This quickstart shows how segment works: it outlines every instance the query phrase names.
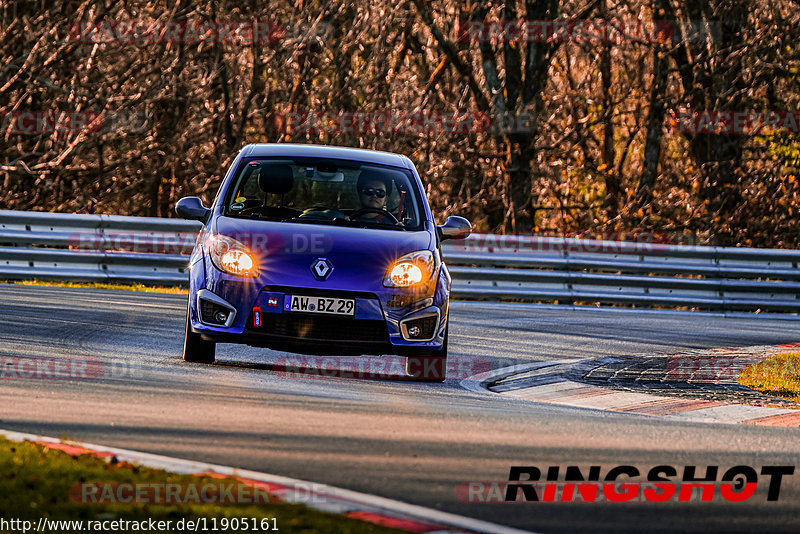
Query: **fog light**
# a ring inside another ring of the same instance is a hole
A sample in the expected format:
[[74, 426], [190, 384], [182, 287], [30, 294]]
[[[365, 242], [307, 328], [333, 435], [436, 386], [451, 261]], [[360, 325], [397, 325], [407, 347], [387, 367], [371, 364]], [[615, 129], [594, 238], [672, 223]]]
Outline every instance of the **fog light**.
[[236, 312], [231, 305], [216, 295], [205, 289], [198, 291], [198, 306], [199, 318], [204, 324], [223, 327], [230, 327], [236, 315]]
[[436, 311], [428, 314], [407, 319], [402, 320], [400, 323], [401, 334], [406, 341], [432, 341], [435, 337], [440, 316]]

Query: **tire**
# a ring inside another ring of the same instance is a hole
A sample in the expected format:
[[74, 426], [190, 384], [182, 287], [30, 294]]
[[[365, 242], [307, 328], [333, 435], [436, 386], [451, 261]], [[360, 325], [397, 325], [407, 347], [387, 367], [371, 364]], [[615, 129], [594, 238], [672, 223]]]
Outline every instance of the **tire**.
[[215, 362], [215, 355], [216, 343], [208, 341], [202, 339], [200, 335], [195, 333], [191, 330], [189, 318], [189, 312], [187, 307], [186, 325], [185, 330], [185, 338], [183, 356], [184, 361], [195, 363], [211, 364]]
[[445, 333], [444, 341], [441, 349], [421, 352], [417, 355], [408, 355], [406, 358], [406, 375], [409, 380], [423, 382], [432, 382], [441, 383], [446, 379], [447, 359], [448, 348], [447, 350], [449, 323]]

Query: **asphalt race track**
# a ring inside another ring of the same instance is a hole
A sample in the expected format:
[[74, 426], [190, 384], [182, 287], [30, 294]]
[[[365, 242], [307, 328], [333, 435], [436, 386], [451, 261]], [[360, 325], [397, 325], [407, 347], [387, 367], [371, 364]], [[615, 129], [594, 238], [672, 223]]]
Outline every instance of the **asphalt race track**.
[[[600, 465], [604, 472], [613, 466], [698, 465], [702, 474], [707, 465], [731, 466], [800, 465], [800, 429], [678, 422], [511, 399], [496, 394], [468, 392], [455, 377], [440, 385], [364, 379], [301, 379], [276, 376], [271, 365], [286, 354], [232, 345], [219, 346], [216, 365], [185, 364], [181, 359], [186, 296], [115, 291], [0, 285], [0, 357], [75, 357], [99, 360], [103, 375], [85, 380], [0, 378], [0, 428], [71, 439], [229, 465], [326, 483], [534, 531], [546, 532], [603, 531], [800, 531], [800, 472], [784, 478], [778, 502], [767, 502], [763, 495], [743, 503], [714, 502], [708, 503], [470, 503], [458, 501], [455, 490], [462, 481], [507, 481], [511, 466]], [[607, 355], [663, 354], [689, 349], [800, 342], [800, 321], [777, 319], [735, 319], [703, 315], [585, 310], [456, 302], [451, 311], [450, 356], [469, 357], [495, 368], [541, 360], [582, 359]]]

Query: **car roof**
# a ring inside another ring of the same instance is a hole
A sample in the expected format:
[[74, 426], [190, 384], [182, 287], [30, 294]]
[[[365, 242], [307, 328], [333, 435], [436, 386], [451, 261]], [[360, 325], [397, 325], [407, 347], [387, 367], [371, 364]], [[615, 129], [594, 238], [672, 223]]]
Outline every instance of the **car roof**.
[[396, 166], [410, 169], [413, 167], [408, 157], [398, 154], [379, 151], [344, 147], [309, 144], [282, 144], [251, 144], [244, 147], [241, 154], [246, 157], [263, 157], [275, 156], [298, 157], [318, 157], [359, 161], [360, 162]]

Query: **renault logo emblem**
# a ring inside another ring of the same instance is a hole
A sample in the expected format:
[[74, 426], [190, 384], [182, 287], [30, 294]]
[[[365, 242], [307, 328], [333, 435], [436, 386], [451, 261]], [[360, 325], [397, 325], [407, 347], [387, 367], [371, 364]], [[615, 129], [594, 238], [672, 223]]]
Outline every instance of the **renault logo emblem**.
[[316, 279], [321, 280], [327, 279], [333, 270], [333, 265], [325, 258], [319, 258], [312, 264], [311, 268], [312, 272]]

